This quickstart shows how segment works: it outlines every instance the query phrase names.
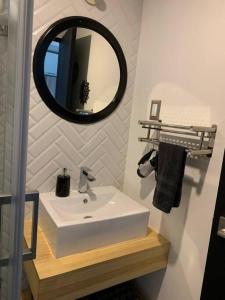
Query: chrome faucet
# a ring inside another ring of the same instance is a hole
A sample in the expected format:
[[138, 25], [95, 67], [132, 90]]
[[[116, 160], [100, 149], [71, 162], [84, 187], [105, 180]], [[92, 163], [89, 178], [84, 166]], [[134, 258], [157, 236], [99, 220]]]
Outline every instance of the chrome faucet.
[[94, 181], [96, 180], [94, 176], [93, 176], [88, 172], [92, 172], [90, 171], [92, 170], [86, 167], [81, 167], [80, 172], [79, 190], [80, 193], [87, 193], [90, 188], [89, 189], [89, 185], [88, 181]]

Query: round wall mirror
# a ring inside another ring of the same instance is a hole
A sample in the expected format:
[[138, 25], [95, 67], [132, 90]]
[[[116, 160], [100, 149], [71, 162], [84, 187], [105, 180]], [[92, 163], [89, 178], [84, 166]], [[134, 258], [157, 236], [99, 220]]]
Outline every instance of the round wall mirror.
[[112, 33], [105, 27], [97, 21], [83, 17], [68, 17], [55, 22], [40, 38], [35, 49], [33, 61], [33, 72], [35, 84], [40, 95], [44, 102], [51, 110], [62, 118], [75, 123], [93, 123], [105, 118], [113, 112], [119, 104], [125, 92], [127, 81], [127, 72], [126, 61], [120, 45]]

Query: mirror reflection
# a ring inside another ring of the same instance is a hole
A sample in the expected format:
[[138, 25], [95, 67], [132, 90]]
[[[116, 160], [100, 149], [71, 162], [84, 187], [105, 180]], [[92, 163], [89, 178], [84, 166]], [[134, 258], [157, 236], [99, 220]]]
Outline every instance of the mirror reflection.
[[73, 27], [62, 32], [54, 38], [50, 44], [46, 53], [44, 67], [45, 80], [49, 90], [59, 105], [72, 112], [79, 114], [92, 114], [102, 110], [114, 99], [120, 82], [120, 70], [118, 60], [114, 50], [104, 37], [96, 32], [89, 29]]

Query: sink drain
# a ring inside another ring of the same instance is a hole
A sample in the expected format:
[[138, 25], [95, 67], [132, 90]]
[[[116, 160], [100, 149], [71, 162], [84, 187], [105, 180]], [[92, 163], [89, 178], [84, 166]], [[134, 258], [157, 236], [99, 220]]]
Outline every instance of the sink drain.
[[93, 217], [92, 216], [84, 216], [84, 219], [88, 219]]

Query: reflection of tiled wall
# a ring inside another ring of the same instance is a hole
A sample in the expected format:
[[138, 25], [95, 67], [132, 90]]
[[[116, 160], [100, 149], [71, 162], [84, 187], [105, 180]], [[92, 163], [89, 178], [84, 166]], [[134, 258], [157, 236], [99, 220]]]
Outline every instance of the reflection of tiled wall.
[[102, 122], [89, 126], [73, 124], [66, 121], [62, 120], [51, 112], [49, 110], [41, 100], [36, 90], [33, 81], [31, 83], [29, 138], [27, 180], [27, 187], [29, 190], [38, 189], [41, 191], [49, 191], [54, 189], [55, 185], [55, 177], [59, 168], [66, 167], [72, 170], [72, 187], [76, 188], [79, 175], [79, 167], [85, 165], [93, 169], [93, 174], [97, 177], [96, 185], [114, 185], [121, 188], [123, 183], [124, 172], [126, 156], [133, 89], [135, 75], [141, 18], [142, 6], [142, 0], [97, 0], [99, 8], [93, 7], [89, 5], [83, 0], [35, 0], [33, 39], [33, 50], [38, 39], [51, 23], [63, 17], [72, 15], [85, 16], [98, 20], [112, 31], [119, 41], [124, 51], [127, 60], [128, 68], [128, 84], [126, 93], [122, 103], [114, 114]]

